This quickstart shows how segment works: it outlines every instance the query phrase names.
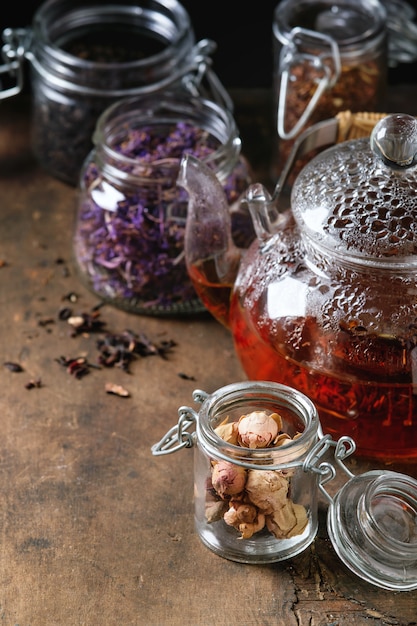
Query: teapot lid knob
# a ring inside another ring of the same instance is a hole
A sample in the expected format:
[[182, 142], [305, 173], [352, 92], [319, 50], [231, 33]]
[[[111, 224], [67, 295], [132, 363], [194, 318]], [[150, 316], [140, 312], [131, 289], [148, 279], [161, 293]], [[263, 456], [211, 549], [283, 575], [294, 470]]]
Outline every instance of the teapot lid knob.
[[395, 169], [402, 169], [411, 167], [417, 163], [417, 119], [411, 115], [405, 114], [393, 114], [385, 117], [376, 124], [370, 136], [370, 145], [373, 153], [387, 165]]

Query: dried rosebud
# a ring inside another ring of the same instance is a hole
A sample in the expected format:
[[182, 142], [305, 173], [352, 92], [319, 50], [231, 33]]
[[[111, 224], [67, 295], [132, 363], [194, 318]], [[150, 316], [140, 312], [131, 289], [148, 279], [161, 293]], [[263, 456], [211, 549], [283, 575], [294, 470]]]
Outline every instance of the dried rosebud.
[[284, 506], [287, 500], [288, 488], [288, 481], [278, 470], [249, 470], [246, 485], [246, 491], [251, 503], [258, 507], [264, 514], [270, 514]]
[[265, 515], [259, 512], [256, 507], [250, 504], [237, 501], [231, 501], [229, 505], [229, 510], [225, 512], [223, 518], [226, 523], [227, 524], [237, 529], [241, 534], [241, 539], [249, 539], [255, 533], [264, 528], [265, 524]]
[[212, 470], [212, 483], [213, 487], [220, 497], [225, 498], [231, 496], [235, 496], [241, 493], [245, 487], [247, 472], [244, 468], [228, 461], [220, 461], [215, 463]]
[[281, 418], [277, 413], [268, 414], [264, 411], [255, 411], [241, 417], [238, 423], [238, 441], [241, 446], [252, 448], [263, 448], [268, 446], [273, 443], [277, 436], [281, 427]]
[[292, 440], [290, 436], [286, 433], [280, 433], [277, 437], [274, 442], [274, 447], [279, 447], [287, 444], [291, 442]]

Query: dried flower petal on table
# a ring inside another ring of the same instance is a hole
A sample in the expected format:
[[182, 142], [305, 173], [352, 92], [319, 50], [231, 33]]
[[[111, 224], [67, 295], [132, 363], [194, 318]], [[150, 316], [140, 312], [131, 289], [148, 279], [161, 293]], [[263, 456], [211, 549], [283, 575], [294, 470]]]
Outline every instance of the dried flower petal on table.
[[62, 356], [58, 359], [56, 359], [58, 363], [66, 368], [68, 373], [74, 376], [75, 378], [80, 379], [89, 373], [92, 366], [85, 357], [82, 356], [73, 358], [67, 358]]
[[106, 333], [104, 337], [96, 342], [100, 354], [99, 359], [99, 363], [104, 366], [109, 367], [118, 366], [125, 371], [129, 371], [129, 367], [132, 361], [138, 357], [144, 357], [156, 355], [165, 359], [169, 353], [176, 344], [171, 340], [162, 342], [158, 344], [152, 341], [143, 333], [135, 333], [129, 330], [119, 333]]
[[73, 330], [73, 336], [84, 333], [97, 332], [102, 332], [105, 325], [105, 322], [100, 319], [100, 314], [97, 310], [92, 313], [84, 312], [78, 315], [68, 317], [66, 321], [70, 325]]
[[25, 384], [25, 388], [29, 390], [36, 388], [40, 388], [43, 386], [42, 383], [41, 379], [34, 379], [36, 380], [31, 379]]
[[119, 385], [109, 382], [105, 384], [105, 389], [106, 393], [116, 395], [122, 397], [130, 397], [130, 392], [120, 385]]

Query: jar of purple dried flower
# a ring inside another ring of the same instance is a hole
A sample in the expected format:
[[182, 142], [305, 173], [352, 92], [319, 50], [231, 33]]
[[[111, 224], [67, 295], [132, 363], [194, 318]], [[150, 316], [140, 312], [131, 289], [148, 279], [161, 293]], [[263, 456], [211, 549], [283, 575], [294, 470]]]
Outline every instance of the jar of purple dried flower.
[[74, 238], [74, 248], [76, 263], [83, 281], [103, 300], [134, 313], [164, 316], [200, 312], [205, 310], [190, 281], [184, 258], [184, 240], [188, 198], [187, 192], [176, 185], [181, 158], [187, 152], [202, 160], [212, 168], [223, 185], [231, 209], [232, 233], [242, 247], [248, 246], [254, 235], [250, 218], [238, 201], [250, 182], [250, 167], [241, 153], [241, 142], [233, 116], [229, 110], [207, 99], [166, 91], [157, 97], [123, 99], [109, 107], [99, 118], [93, 138], [95, 146], [84, 163], [80, 178], [80, 191]]

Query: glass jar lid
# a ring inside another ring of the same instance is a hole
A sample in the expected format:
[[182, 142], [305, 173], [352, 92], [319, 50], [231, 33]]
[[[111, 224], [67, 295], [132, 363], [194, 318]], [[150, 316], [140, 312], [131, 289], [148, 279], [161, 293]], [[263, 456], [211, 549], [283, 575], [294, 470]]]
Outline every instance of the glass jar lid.
[[378, 122], [372, 132], [371, 137], [347, 141], [327, 149], [313, 158], [302, 170], [294, 184], [291, 197], [293, 213], [303, 235], [317, 247], [337, 257], [362, 263], [368, 261], [390, 266], [417, 262], [417, 119], [407, 114], [394, 114], [385, 117]]
[[335, 2], [328, 0], [317, 2], [310, 0], [285, 0], [278, 4], [275, 10], [273, 28], [275, 36], [283, 45], [291, 41], [291, 33], [294, 28], [301, 28], [307, 33], [318, 32], [323, 33], [337, 42], [342, 55], [349, 58], [360, 55], [377, 37], [384, 36], [387, 19], [386, 7], [378, 0], [344, 0], [340, 2]]
[[336, 553], [349, 569], [365, 581], [387, 590], [408, 591], [417, 589], [417, 481], [410, 477], [396, 472], [376, 470], [351, 478], [337, 494], [328, 510], [327, 522], [329, 535]]

